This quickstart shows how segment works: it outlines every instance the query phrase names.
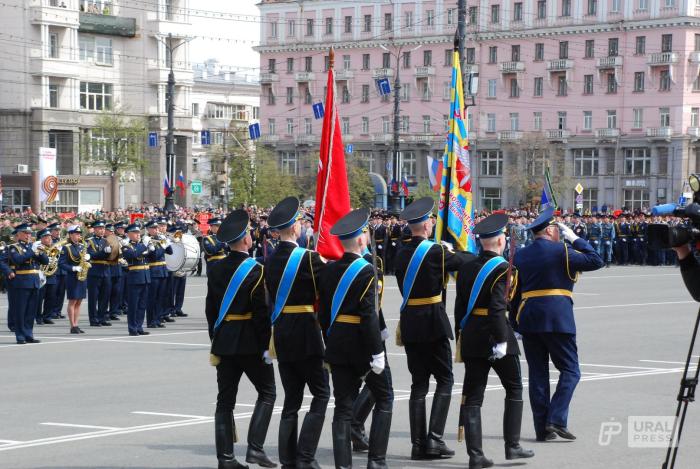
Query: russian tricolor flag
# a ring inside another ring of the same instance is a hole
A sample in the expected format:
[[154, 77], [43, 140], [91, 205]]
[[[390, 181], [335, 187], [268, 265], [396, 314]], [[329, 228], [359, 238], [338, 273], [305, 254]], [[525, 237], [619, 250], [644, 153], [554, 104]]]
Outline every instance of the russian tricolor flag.
[[428, 170], [428, 174], [432, 190], [433, 189], [437, 193], [440, 189], [440, 185], [442, 177], [443, 168], [443, 164], [442, 159], [438, 160], [429, 155], [426, 155], [427, 159]]

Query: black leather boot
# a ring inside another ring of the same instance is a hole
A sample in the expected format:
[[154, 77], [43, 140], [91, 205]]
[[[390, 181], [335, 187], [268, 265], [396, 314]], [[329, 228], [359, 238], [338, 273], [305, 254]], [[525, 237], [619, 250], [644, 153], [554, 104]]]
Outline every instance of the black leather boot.
[[505, 458], [509, 460], [526, 458], [530, 458], [534, 456], [534, 451], [524, 449], [519, 445], [520, 438], [523, 404], [523, 400], [517, 400], [505, 399], [504, 417], [503, 424], [503, 433], [505, 444]]
[[436, 393], [433, 398], [433, 402], [431, 411], [429, 429], [426, 442], [426, 456], [429, 458], [450, 458], [454, 456], [455, 452], [447, 447], [443, 440], [443, 436], [451, 399], [451, 394], [438, 394]]
[[481, 408], [477, 406], [465, 406], [465, 420], [464, 424], [465, 430], [465, 437], [467, 448], [467, 452], [469, 456], [469, 469], [479, 469], [493, 467], [493, 462], [485, 457], [482, 448]]
[[215, 414], [215, 441], [218, 464], [218, 469], [246, 469], [249, 467], [239, 463], [234, 456], [234, 424], [232, 411], [217, 411]]
[[323, 428], [325, 415], [313, 412], [308, 412], [305, 417], [301, 428], [298, 442], [296, 464], [296, 469], [314, 469], [320, 467], [315, 459], [315, 456], [318, 444]]
[[332, 424], [333, 449], [335, 465], [336, 469], [348, 469], [352, 467], [352, 460], [350, 434], [350, 422], [344, 421], [334, 421]]
[[358, 452], [368, 451], [369, 447], [369, 442], [366, 434], [364, 425], [375, 404], [375, 400], [367, 386], [364, 386], [358, 396], [353, 405], [353, 417], [351, 427], [351, 435], [353, 451]]
[[417, 399], [415, 400], [409, 400], [409, 416], [411, 439], [412, 444], [411, 457], [412, 460], [422, 460], [426, 458], [425, 451], [425, 447], [427, 434], [426, 421], [426, 414], [425, 399]]
[[248, 447], [246, 455], [246, 462], [268, 468], [273, 468], [278, 465], [271, 461], [264, 452], [263, 447], [269, 424], [274, 407], [274, 403], [257, 400], [251, 419], [248, 432]]
[[293, 469], [296, 465], [297, 441], [297, 433], [298, 419], [296, 415], [295, 416], [282, 418], [279, 425], [278, 450], [280, 463], [283, 469]]
[[367, 469], [386, 469], [386, 454], [388, 445], [392, 416], [392, 412], [378, 409], [374, 409], [370, 432], [369, 445], [368, 462]]

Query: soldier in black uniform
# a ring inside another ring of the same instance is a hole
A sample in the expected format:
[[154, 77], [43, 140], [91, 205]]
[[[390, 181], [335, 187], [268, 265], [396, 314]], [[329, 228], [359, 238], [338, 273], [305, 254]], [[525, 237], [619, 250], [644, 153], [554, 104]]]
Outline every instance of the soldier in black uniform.
[[[466, 441], [470, 469], [493, 466], [493, 462], [485, 457], [482, 448], [481, 419], [481, 408], [490, 370], [495, 370], [506, 391], [503, 427], [505, 446], [505, 456], [507, 460], [532, 457], [535, 453], [523, 449], [519, 443], [523, 407], [522, 392], [523, 388], [519, 359], [519, 347], [507, 315], [506, 282], [508, 271], [508, 263], [502, 256], [506, 244], [505, 227], [509, 218], [504, 214], [492, 214], [474, 227], [474, 234], [478, 236], [483, 249], [477, 259], [462, 266], [457, 277], [457, 295], [454, 314], [456, 334], [462, 339], [458, 341], [465, 368], [460, 426], [464, 426], [466, 430]], [[484, 281], [477, 280], [481, 274]], [[510, 286], [515, 292], [515, 285]]]
[[206, 301], [206, 315], [210, 334], [212, 362], [217, 368], [218, 392], [215, 419], [215, 439], [219, 469], [248, 468], [235, 460], [233, 446], [236, 435], [233, 413], [240, 380], [244, 372], [256, 389], [258, 396], [249, 426], [246, 461], [265, 467], [277, 467], [267, 457], [263, 448], [276, 397], [273, 365], [267, 349], [271, 333], [270, 319], [266, 303], [263, 278], [263, 267], [247, 255], [252, 243], [249, 233], [249, 217], [245, 210], [236, 210], [225, 219], [216, 235], [217, 241], [224, 243], [231, 249], [225, 259], [210, 265], [211, 270], [208, 274], [208, 289]]
[[[280, 241], [275, 251], [265, 262], [265, 282], [270, 298], [273, 303], [272, 314], [274, 344], [279, 365], [279, 371], [285, 394], [284, 404], [279, 427], [279, 454], [281, 466], [301, 468], [319, 467], [314, 457], [322, 429], [330, 393], [328, 375], [323, 363], [324, 349], [323, 340], [316, 313], [316, 306], [320, 277], [325, 265], [319, 254], [299, 247], [296, 242], [301, 232], [300, 201], [294, 197], [288, 197], [281, 201], [271, 212], [268, 219], [269, 229], [279, 231]], [[305, 385], [314, 396], [297, 437], [298, 414], [304, 395]], [[286, 269], [289, 275], [284, 275]]]
[[377, 257], [382, 259], [382, 261], [386, 266], [386, 260], [388, 241], [388, 236], [387, 227], [383, 224], [382, 218], [378, 218], [374, 227], [373, 232], [376, 249]]
[[388, 239], [386, 251], [386, 261], [385, 265], [387, 274], [393, 274], [394, 270], [394, 262], [395, 256], [400, 247], [401, 235], [401, 228], [395, 215], [390, 216], [390, 223], [387, 229], [387, 233]]
[[392, 418], [393, 390], [382, 339], [375, 297], [376, 281], [371, 263], [361, 257], [367, 245], [367, 228], [369, 213], [365, 208], [348, 213], [333, 226], [330, 233], [339, 237], [345, 252], [340, 260], [328, 265], [321, 280], [320, 289], [320, 313], [319, 318], [327, 346], [325, 361], [330, 364], [334, 387], [335, 407], [332, 429], [335, 468], [352, 468], [351, 441], [350, 434], [353, 402], [357, 396], [363, 379], [376, 400], [369, 440], [368, 469], [386, 468], [386, 455]]
[[[408, 220], [413, 237], [397, 254], [395, 264], [397, 282], [406, 303], [401, 312], [399, 330], [406, 353], [408, 366], [412, 379], [409, 412], [412, 446], [411, 458], [415, 460], [430, 458], [452, 457], [455, 453], [444, 444], [443, 435], [450, 403], [453, 383], [452, 356], [449, 340], [453, 339], [452, 327], [445, 311], [445, 291], [448, 273], [457, 271], [463, 262], [473, 259], [472, 253], [452, 253], [446, 246], [428, 241], [433, 228], [432, 211], [435, 203], [432, 198], [426, 197], [413, 202], [402, 213], [400, 218]], [[414, 276], [412, 288], [408, 291], [411, 276], [409, 266], [416, 253], [423, 242], [431, 243]], [[435, 377], [437, 385], [433, 399], [429, 428], [426, 429], [426, 399], [431, 375]]]

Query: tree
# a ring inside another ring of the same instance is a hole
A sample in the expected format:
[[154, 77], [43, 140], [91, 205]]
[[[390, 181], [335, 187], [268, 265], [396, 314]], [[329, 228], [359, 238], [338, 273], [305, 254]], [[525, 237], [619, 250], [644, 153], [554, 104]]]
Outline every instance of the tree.
[[435, 202], [437, 208], [440, 194], [432, 189], [432, 187], [429, 181], [420, 181], [414, 191], [411, 195], [412, 200], [417, 200], [424, 197], [431, 197]]
[[363, 207], [374, 208], [375, 204], [375, 192], [373, 184], [368, 172], [365, 168], [358, 163], [348, 163], [346, 159], [346, 166], [350, 196], [351, 207]]
[[276, 204], [285, 197], [292, 195], [302, 197], [295, 176], [282, 173], [279, 168], [277, 157], [274, 153], [258, 145], [254, 163], [255, 182], [252, 186], [251, 195], [251, 202], [260, 207], [265, 207], [272, 206]]
[[94, 169], [105, 169], [110, 172], [112, 189], [112, 210], [117, 209], [119, 194], [119, 176], [121, 172], [132, 170], [145, 173], [148, 167], [148, 162], [144, 156], [144, 149], [147, 136], [147, 124], [145, 119], [127, 116], [122, 109], [117, 107], [101, 112], [96, 118], [94, 126], [85, 130], [81, 143], [80, 158], [82, 163]]

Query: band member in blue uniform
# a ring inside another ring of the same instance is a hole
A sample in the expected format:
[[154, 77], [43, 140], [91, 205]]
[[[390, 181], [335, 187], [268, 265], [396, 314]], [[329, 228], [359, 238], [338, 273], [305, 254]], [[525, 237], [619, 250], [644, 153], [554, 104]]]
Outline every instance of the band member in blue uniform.
[[[9, 266], [8, 262], [7, 247], [0, 247], [0, 274], [4, 279], [6, 286], [9, 281], [13, 279], [15, 275], [13, 271]], [[7, 287], [8, 303], [7, 322], [8, 328], [10, 332], [15, 332], [14, 317], [9, 307], [12, 303], [10, 296], [12, 291]]]
[[237, 440], [233, 413], [241, 377], [244, 373], [255, 387], [258, 396], [248, 429], [246, 462], [266, 467], [277, 467], [265, 454], [263, 447], [276, 399], [274, 371], [268, 348], [271, 335], [271, 324], [265, 296], [263, 266], [250, 257], [248, 252], [253, 244], [249, 231], [250, 225], [249, 214], [244, 210], [236, 210], [227, 216], [217, 234], [217, 240], [226, 244], [230, 248], [226, 259], [213, 265], [208, 275], [206, 305], [205, 309], [211, 342], [212, 364], [216, 366], [217, 372], [218, 391], [215, 418], [215, 442], [219, 469], [248, 468], [235, 460], [233, 443]]
[[387, 469], [386, 456], [391, 425], [393, 404], [393, 389], [384, 349], [375, 297], [377, 285], [372, 265], [362, 257], [368, 243], [367, 232], [369, 213], [365, 208], [351, 212], [336, 222], [330, 233], [339, 237], [345, 252], [341, 259], [327, 266], [320, 281], [320, 310], [319, 319], [327, 347], [325, 360], [331, 367], [335, 405], [332, 428], [334, 458], [336, 468], [352, 468], [351, 437], [351, 423], [353, 403], [357, 397], [363, 380], [371, 391], [375, 404], [369, 439], [368, 469]]
[[[177, 317], [186, 317], [189, 315], [185, 313], [184, 314], [183, 309], [185, 292], [187, 276], [187, 272], [172, 272], [172, 305], [173, 305], [171, 314]], [[182, 233], [187, 233], [187, 225], [174, 225], [168, 230], [172, 235], [179, 231]]]
[[[107, 260], [108, 264], [110, 279], [109, 301], [108, 302], [107, 315], [110, 320], [116, 321], [120, 319], [119, 316], [121, 304], [122, 290], [122, 267], [119, 262], [121, 258], [121, 248], [119, 248], [119, 255], [112, 260]], [[105, 238], [115, 234], [115, 229], [113, 224], [105, 224]]]
[[216, 236], [222, 222], [220, 218], [213, 218], [208, 221], [210, 229], [210, 234], [202, 238], [202, 246], [207, 267], [207, 270], [217, 262], [225, 258], [226, 256], [226, 245], [218, 240]]
[[[163, 322], [175, 322], [174, 315], [174, 308], [173, 273], [166, 267], [163, 269], [166, 275], [164, 282], [163, 292], [161, 304], [160, 321]], [[168, 231], [168, 220], [166, 217], [162, 217], [157, 220], [158, 226], [158, 237], [163, 247], [169, 247], [172, 255], [171, 240], [166, 234]]]
[[[64, 301], [66, 294], [66, 283], [65, 285], [66, 273], [62, 269], [58, 268], [55, 274], [56, 283], [54, 288], [47, 289], [47, 296], [52, 295], [52, 301], [50, 315], [49, 314], [50, 319], [66, 318], [62, 313]], [[53, 223], [46, 227], [50, 230], [52, 241], [54, 245], [60, 242], [61, 227], [61, 223]], [[46, 316], [46, 310], [43, 315]]]
[[59, 269], [63, 270], [66, 274], [66, 296], [68, 300], [67, 313], [70, 325], [70, 333], [74, 334], [85, 333], [82, 329], [78, 327], [79, 316], [82, 300], [86, 298], [87, 294], [87, 280], [79, 280], [78, 275], [83, 269], [81, 257], [86, 261], [90, 261], [90, 256], [86, 251], [86, 247], [82, 240], [82, 233], [79, 226], [75, 225], [68, 228], [68, 232], [69, 242], [63, 246], [59, 260]]
[[[330, 393], [328, 375], [323, 363], [324, 349], [323, 340], [316, 313], [316, 304], [318, 297], [318, 287], [325, 264], [318, 253], [299, 247], [296, 242], [301, 233], [300, 201], [294, 197], [288, 197], [277, 204], [268, 217], [269, 229], [279, 231], [280, 241], [277, 248], [265, 263], [265, 282], [272, 303], [272, 318], [274, 345], [279, 365], [279, 371], [285, 394], [279, 429], [279, 456], [282, 467], [311, 468], [318, 467], [315, 455], [322, 429]], [[297, 438], [298, 413], [302, 403], [306, 385], [313, 397]]]
[[[49, 274], [44, 271], [45, 284], [40, 288], [35, 319], [37, 324], [54, 324], [50, 317], [53, 306], [56, 283], [56, 278], [55, 273]], [[43, 229], [37, 233], [37, 239], [40, 243], [41, 252], [47, 255], [52, 245], [51, 235], [49, 229]]]
[[88, 309], [90, 325], [94, 327], [107, 326], [112, 326], [108, 320], [108, 309], [111, 290], [111, 271], [108, 259], [111, 252], [111, 248], [106, 242], [104, 238], [105, 230], [105, 221], [99, 220], [92, 223], [92, 226], [94, 235], [86, 239], [87, 251], [91, 258], [91, 267], [88, 272], [87, 286], [88, 288]]
[[[431, 218], [434, 202], [432, 198], [426, 197], [413, 202], [399, 216], [408, 221], [412, 235], [411, 240], [402, 246], [395, 258], [396, 279], [403, 298], [398, 329], [405, 348], [408, 367], [412, 377], [411, 394], [409, 402], [409, 417], [412, 445], [411, 458], [415, 460], [452, 457], [454, 453], [443, 441], [444, 430], [450, 404], [454, 379], [452, 369], [452, 354], [449, 340], [453, 339], [452, 327], [445, 311], [445, 292], [448, 273], [457, 271], [463, 262], [474, 259], [474, 255], [467, 253], [453, 253], [446, 246], [429, 241], [433, 231], [433, 222]], [[429, 423], [426, 429], [426, 400], [431, 375], [437, 382]]]
[[23, 223], [15, 227], [13, 232], [16, 242], [8, 247], [8, 262], [16, 277], [8, 282], [8, 290], [13, 292], [7, 297], [11, 302], [8, 307], [14, 317], [15, 333], [17, 344], [34, 343], [40, 342], [33, 335], [33, 328], [39, 297], [40, 280], [39, 275], [39, 266], [48, 264], [48, 257], [38, 249], [38, 244], [31, 245], [28, 241], [32, 230], [28, 224]]
[[129, 336], [147, 335], [150, 333], [143, 330], [143, 325], [149, 298], [149, 286], [151, 282], [150, 271], [147, 258], [149, 247], [147, 242], [141, 240], [141, 231], [138, 224], [129, 224], [126, 229], [127, 239], [122, 241], [122, 254], [128, 265], [126, 277], [127, 286], [126, 290], [127, 304], [127, 317]]
[[[121, 267], [120, 286], [119, 290], [120, 292], [120, 301], [117, 307], [117, 314], [122, 315], [126, 314], [128, 306], [127, 299], [126, 288], [128, 269], [128, 265], [126, 262], [122, 262], [120, 266]], [[125, 230], [128, 225], [128, 223], [119, 220], [114, 226], [116, 236], [119, 238], [123, 253], [123, 248], [130, 241]], [[123, 254], [122, 255], [123, 260]]]
[[169, 240], [161, 240], [158, 231], [158, 224], [154, 219], [146, 224], [148, 235], [144, 239], [144, 243], [148, 245], [148, 249], [147, 258], [149, 263], [150, 277], [150, 284], [148, 290], [147, 327], [152, 328], [163, 328], [166, 326], [162, 323], [163, 297], [166, 293], [165, 287], [168, 273], [165, 261], [165, 254], [172, 254], [172, 249]]
[[[544, 441], [560, 437], [574, 440], [575, 436], [567, 429], [569, 405], [580, 376], [576, 339], [576, 329], [573, 311], [573, 288], [580, 272], [597, 270], [605, 264], [588, 242], [577, 237], [570, 228], [554, 222], [554, 210], [550, 208], [543, 211], [529, 227], [535, 238], [533, 244], [517, 252], [514, 259], [519, 279], [511, 311], [511, 321], [514, 315], [517, 330], [523, 337], [523, 346], [529, 369], [529, 393], [537, 441]], [[550, 359], [559, 372], [559, 378], [555, 393], [550, 398], [550, 385], [549, 364]], [[559, 229], [567, 242], [561, 244]]]
[[504, 214], [493, 214], [476, 225], [473, 231], [479, 238], [482, 249], [476, 260], [464, 264], [458, 271], [455, 307], [455, 327], [461, 354], [465, 368], [460, 426], [465, 428], [467, 450], [470, 469], [479, 469], [493, 466], [493, 461], [485, 457], [482, 447], [481, 409], [490, 371], [494, 369], [506, 391], [503, 424], [503, 435], [505, 443], [505, 458], [509, 460], [534, 457], [534, 453], [519, 446], [523, 406], [522, 393], [523, 388], [519, 357], [519, 347], [507, 315], [506, 281], [508, 273], [508, 262], [502, 257], [506, 244], [505, 229], [508, 223], [508, 216]]

